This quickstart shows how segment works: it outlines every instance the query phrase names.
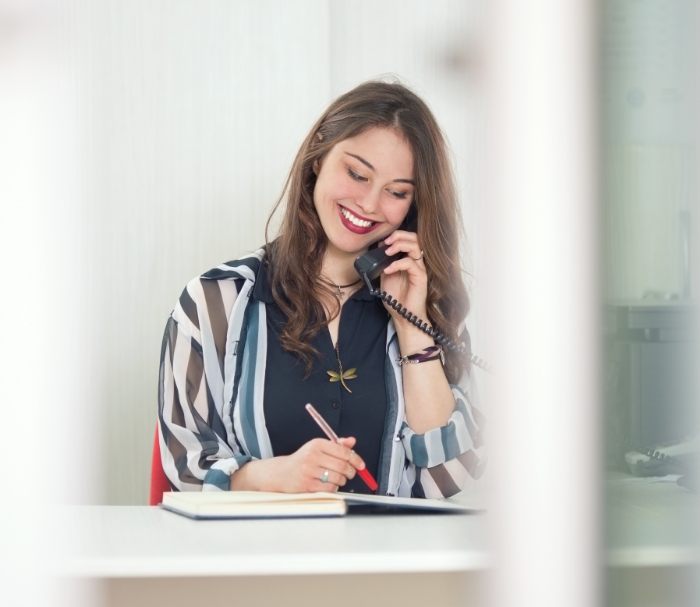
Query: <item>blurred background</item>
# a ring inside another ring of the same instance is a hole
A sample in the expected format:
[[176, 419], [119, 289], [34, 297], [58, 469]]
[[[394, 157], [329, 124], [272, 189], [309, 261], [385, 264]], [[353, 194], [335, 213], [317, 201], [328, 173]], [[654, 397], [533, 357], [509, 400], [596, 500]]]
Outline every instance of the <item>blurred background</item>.
[[501, 365], [501, 375], [483, 380], [497, 453], [494, 462], [495, 549], [515, 557], [503, 559], [501, 605], [516, 605], [524, 590], [539, 604], [697, 605], [697, 496], [686, 485], [697, 482], [698, 420], [697, 352], [698, 240], [696, 91], [698, 14], [693, 0], [607, 0], [586, 8], [565, 0], [523, 7], [466, 0], [333, 2], [328, 0], [265, 1], [110, 0], [0, 0], [0, 132], [4, 346], [2, 353], [5, 483], [9, 514], [3, 518], [3, 582], [18, 604], [43, 604], [46, 591], [31, 583], [34, 559], [45, 550], [45, 496], [56, 502], [126, 505], [146, 504], [156, 406], [158, 362], [163, 325], [183, 286], [193, 276], [262, 245], [266, 218], [280, 193], [298, 145], [330, 100], [368, 78], [399, 79], [429, 103], [450, 143], [467, 238], [461, 254], [473, 300], [469, 324], [475, 352]]
[[[697, 496], [698, 462], [700, 447], [697, 317], [698, 290], [697, 77], [697, 4], [689, 1], [647, 2], [601, 2], [600, 22], [601, 208], [604, 356], [603, 393], [606, 478], [605, 538], [609, 551], [608, 600], [610, 605], [655, 604], [697, 604], [699, 598], [696, 574], [700, 524]], [[643, 574], [635, 573], [635, 565], [643, 564]], [[695, 499], [688, 499], [689, 487], [695, 492]]]

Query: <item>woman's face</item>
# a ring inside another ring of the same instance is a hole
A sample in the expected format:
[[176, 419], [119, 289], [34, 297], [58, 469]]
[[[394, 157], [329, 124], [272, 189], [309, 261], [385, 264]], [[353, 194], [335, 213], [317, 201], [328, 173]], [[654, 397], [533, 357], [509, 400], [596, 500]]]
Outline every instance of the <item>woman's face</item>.
[[399, 227], [406, 215], [412, 202], [414, 189], [413, 155], [410, 147], [401, 135], [394, 130], [385, 128], [370, 128], [359, 135], [338, 142], [326, 156], [317, 170], [317, 180], [314, 191], [314, 204], [328, 240], [328, 247], [341, 253], [358, 254], [366, 250], [372, 243], [383, 239]]

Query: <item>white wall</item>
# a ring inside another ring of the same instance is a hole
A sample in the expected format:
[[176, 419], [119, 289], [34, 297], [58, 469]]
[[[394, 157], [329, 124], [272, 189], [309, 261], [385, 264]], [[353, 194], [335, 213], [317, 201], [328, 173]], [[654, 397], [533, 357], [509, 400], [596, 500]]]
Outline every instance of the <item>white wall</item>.
[[[145, 503], [147, 492], [151, 445], [156, 413], [158, 359], [163, 325], [185, 282], [200, 272], [262, 244], [265, 219], [279, 195], [294, 154], [309, 127], [332, 98], [364, 80], [391, 72], [413, 88], [432, 106], [451, 143], [471, 246], [477, 245], [481, 173], [479, 100], [465, 73], [466, 45], [478, 19], [475, 2], [446, 1], [330, 2], [319, 0], [246, 2], [149, 0], [74, 2], [71, 22], [80, 131], [81, 213], [77, 220], [84, 230], [84, 267], [76, 271], [88, 309], [89, 355], [96, 391], [88, 407], [99, 412], [98, 449], [87, 449], [84, 457], [94, 457], [101, 471], [99, 500], [109, 503]], [[471, 322], [478, 345], [477, 323]]]

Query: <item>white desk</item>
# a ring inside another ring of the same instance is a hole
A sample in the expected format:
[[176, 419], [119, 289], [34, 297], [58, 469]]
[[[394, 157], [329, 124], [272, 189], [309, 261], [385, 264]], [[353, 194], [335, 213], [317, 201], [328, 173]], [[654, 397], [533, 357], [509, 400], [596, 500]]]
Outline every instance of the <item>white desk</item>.
[[71, 547], [69, 558], [61, 559], [59, 570], [65, 576], [99, 580], [98, 590], [107, 605], [191, 605], [207, 596], [204, 606], [231, 605], [232, 595], [249, 605], [326, 605], [332, 595], [334, 607], [357, 604], [370, 597], [390, 598], [404, 605], [425, 604], [425, 600], [441, 606], [460, 605], [465, 593], [476, 596], [483, 583], [480, 574], [489, 566], [484, 515], [444, 515], [350, 516], [341, 518], [216, 521], [192, 521], [156, 507], [72, 507], [62, 511], [60, 524]]
[[[344, 518], [240, 521], [193, 521], [153, 507], [68, 507], [58, 514], [56, 527], [64, 530], [63, 546], [70, 545], [70, 554], [59, 559], [59, 572], [69, 577], [95, 581], [93, 590], [100, 596], [87, 604], [179, 607], [200, 604], [204, 607], [243, 605], [328, 606], [330, 598], [334, 607], [398, 604], [404, 607], [426, 604], [437, 607], [487, 605], [484, 589], [491, 558], [488, 546], [486, 515], [349, 516]], [[686, 605], [681, 599], [689, 594], [682, 584], [691, 579], [688, 572], [698, 564], [697, 537], [688, 522], [699, 511], [700, 501], [672, 484], [620, 477], [608, 482], [607, 558], [610, 568], [608, 591], [614, 605]]]

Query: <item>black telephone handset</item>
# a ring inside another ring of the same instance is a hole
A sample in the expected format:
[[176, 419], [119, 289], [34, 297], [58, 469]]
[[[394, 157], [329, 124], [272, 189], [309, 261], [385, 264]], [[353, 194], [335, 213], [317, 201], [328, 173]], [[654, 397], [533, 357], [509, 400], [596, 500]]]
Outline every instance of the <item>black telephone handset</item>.
[[371, 280], [374, 280], [380, 276], [381, 272], [393, 262], [405, 256], [402, 252], [394, 255], [387, 255], [383, 246], [368, 250], [365, 254], [358, 257], [355, 261], [354, 266], [359, 275], [367, 282], [365, 275]]
[[[378, 246], [375, 248], [371, 248], [364, 254], [356, 259], [354, 266], [359, 275], [367, 282], [366, 275], [371, 280], [378, 278], [383, 270], [389, 265], [395, 261], [405, 256], [402, 252], [391, 256], [385, 255], [383, 247]], [[413, 232], [417, 232], [417, 212], [412, 204], [406, 217], [401, 225], [398, 229]], [[374, 291], [370, 287], [370, 292]]]
[[[355, 260], [354, 267], [367, 286], [370, 293], [384, 302], [412, 324], [433, 338], [438, 343], [445, 348], [462, 353], [468, 353], [471, 361], [475, 365], [487, 371], [489, 366], [480, 358], [471, 353], [468, 345], [463, 342], [458, 344], [404, 307], [400, 302], [383, 290], [375, 289], [372, 281], [379, 277], [383, 269], [395, 261], [405, 256], [404, 252], [393, 255], [386, 255], [384, 247], [377, 247], [369, 250]], [[400, 229], [411, 231], [416, 231], [417, 218], [413, 206]]]

